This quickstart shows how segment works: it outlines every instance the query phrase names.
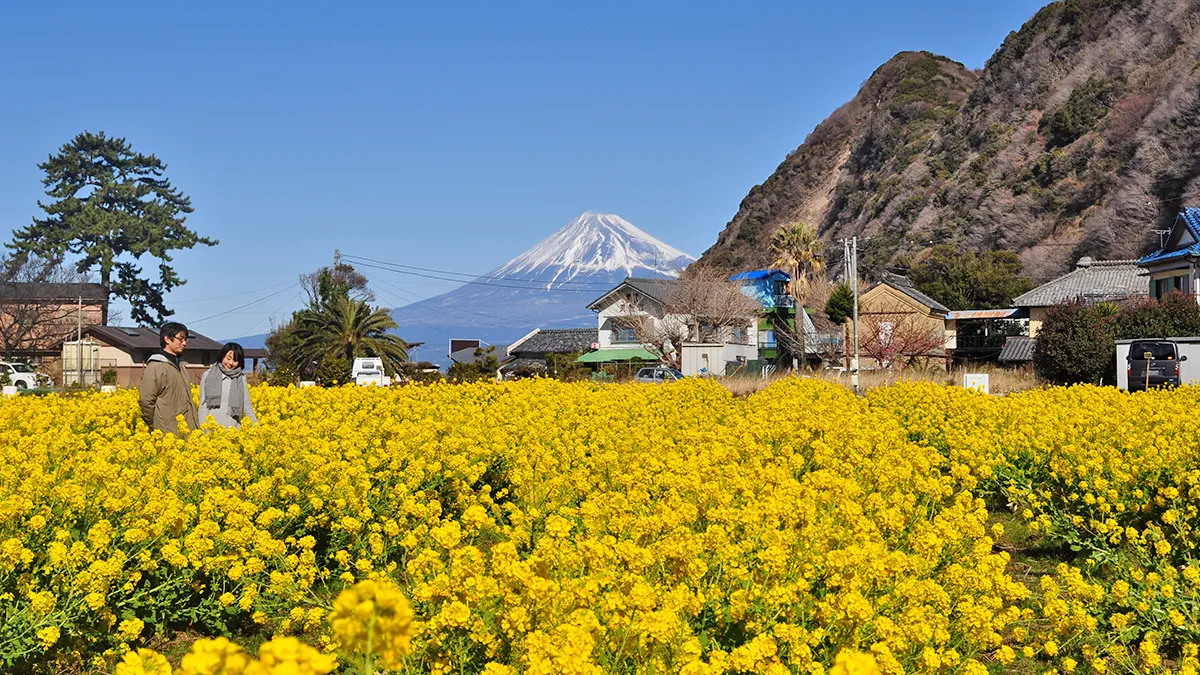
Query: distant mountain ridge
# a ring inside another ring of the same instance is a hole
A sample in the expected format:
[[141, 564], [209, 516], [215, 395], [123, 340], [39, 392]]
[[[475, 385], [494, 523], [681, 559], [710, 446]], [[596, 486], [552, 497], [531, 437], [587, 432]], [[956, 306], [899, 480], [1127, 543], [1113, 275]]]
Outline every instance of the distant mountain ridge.
[[820, 124], [762, 185], [754, 186], [703, 259], [741, 270], [770, 262], [769, 239], [781, 224], [798, 220], [814, 224], [828, 245], [848, 235], [864, 235], [862, 270], [875, 273], [935, 242], [970, 248], [1010, 248], [1018, 251], [1036, 281], [1064, 272], [1078, 257], [1130, 258], [1158, 244], [1154, 229], [1167, 229], [1181, 207], [1200, 201], [1200, 30], [1200, 3], [1190, 0], [1061, 0], [1045, 7], [1006, 39], [981, 71], [972, 71], [944, 57], [922, 52], [902, 52], [872, 74], [855, 97]]
[[400, 333], [406, 340], [427, 342], [431, 347], [422, 349], [419, 357], [444, 366], [446, 346], [450, 338], [480, 338], [491, 344], [504, 344], [520, 337], [534, 328], [590, 326], [597, 320], [587, 305], [627, 277], [674, 277], [695, 258], [657, 239], [618, 215], [586, 212], [513, 259], [461, 287], [426, 300], [393, 309], [393, 316], [401, 326]]

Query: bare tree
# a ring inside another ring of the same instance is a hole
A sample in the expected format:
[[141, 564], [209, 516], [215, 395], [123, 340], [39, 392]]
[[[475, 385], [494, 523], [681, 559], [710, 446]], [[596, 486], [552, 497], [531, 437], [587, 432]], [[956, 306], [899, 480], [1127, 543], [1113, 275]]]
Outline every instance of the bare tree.
[[86, 276], [62, 265], [60, 261], [30, 257], [24, 260], [6, 259], [0, 274], [0, 351], [7, 360], [19, 354], [52, 351], [64, 341], [75, 337], [78, 309], [73, 298], [53, 294], [54, 284], [83, 283], [88, 281]]
[[798, 324], [802, 319], [798, 313], [795, 320], [797, 325], [791, 326], [777, 322], [773, 327], [776, 343], [782, 352], [802, 361], [814, 358], [822, 362], [836, 361], [842, 354], [843, 331], [839, 325], [837, 332], [809, 331]]
[[899, 362], [903, 365], [912, 363], [923, 358], [940, 358], [945, 356], [943, 348], [945, 340], [944, 332], [920, 314], [897, 310], [886, 310], [860, 314], [859, 329], [860, 349], [885, 369], [890, 369]]
[[681, 357], [678, 347], [683, 342], [734, 342], [740, 339], [749, 339], [749, 328], [763, 311], [761, 305], [743, 292], [741, 283], [730, 280], [728, 271], [714, 266], [693, 263], [679, 279], [664, 282], [667, 288], [664, 301], [661, 306], [647, 307], [638, 300], [631, 299], [632, 306], [625, 309], [627, 326], [632, 329], [637, 340], [666, 363], [678, 369]]

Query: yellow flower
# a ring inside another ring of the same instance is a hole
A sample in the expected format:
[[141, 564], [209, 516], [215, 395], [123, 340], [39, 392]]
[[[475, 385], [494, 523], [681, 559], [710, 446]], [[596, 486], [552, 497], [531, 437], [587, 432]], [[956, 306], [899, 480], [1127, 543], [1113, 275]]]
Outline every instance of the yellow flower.
[[133, 641], [139, 638], [144, 628], [144, 622], [136, 618], [121, 621], [118, 627], [118, 631], [122, 638], [128, 641]]
[[179, 675], [241, 675], [254, 661], [242, 648], [223, 637], [212, 639], [201, 639], [193, 643], [191, 650], [181, 660]]
[[874, 657], [868, 653], [849, 651], [842, 651], [837, 656], [833, 666], [829, 671], [829, 675], [879, 675], [880, 671]]
[[36, 634], [38, 639], [41, 641], [43, 649], [48, 649], [58, 642], [61, 633], [59, 628], [55, 626], [48, 626], [38, 630]]
[[172, 675], [172, 669], [167, 659], [162, 655], [150, 649], [139, 649], [136, 652], [132, 651], [126, 652], [123, 658], [116, 666], [114, 675]]
[[259, 661], [264, 673], [277, 673], [281, 675], [325, 675], [333, 671], [337, 666], [337, 659], [329, 654], [324, 654], [292, 637], [278, 637], [260, 646]]
[[351, 653], [371, 653], [377, 656], [382, 667], [392, 669], [400, 669], [403, 657], [411, 651], [413, 613], [407, 599], [396, 585], [388, 581], [364, 580], [345, 590], [334, 600], [330, 623], [333, 633], [344, 649]]

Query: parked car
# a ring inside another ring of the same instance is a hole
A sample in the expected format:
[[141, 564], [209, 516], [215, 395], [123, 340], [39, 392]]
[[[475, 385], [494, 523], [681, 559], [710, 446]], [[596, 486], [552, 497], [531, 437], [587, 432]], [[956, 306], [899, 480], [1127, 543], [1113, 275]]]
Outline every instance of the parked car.
[[1163, 340], [1142, 340], [1131, 342], [1127, 358], [1127, 379], [1129, 391], [1138, 391], [1156, 387], [1175, 386], [1180, 385], [1180, 367], [1182, 362], [1187, 360], [1187, 355], [1180, 355], [1177, 346], [1174, 342]]
[[681, 371], [665, 366], [657, 366], [655, 367], [645, 367], [640, 369], [635, 376], [635, 381], [643, 383], [663, 383], [683, 379], [684, 375]]
[[38, 373], [28, 364], [12, 362], [0, 362], [0, 367], [3, 367], [8, 374], [11, 384], [19, 389], [28, 389], [52, 386], [52, 381], [48, 376]]
[[391, 378], [385, 375], [381, 358], [375, 357], [355, 358], [352, 370], [352, 378], [356, 384], [363, 385], [391, 386]]

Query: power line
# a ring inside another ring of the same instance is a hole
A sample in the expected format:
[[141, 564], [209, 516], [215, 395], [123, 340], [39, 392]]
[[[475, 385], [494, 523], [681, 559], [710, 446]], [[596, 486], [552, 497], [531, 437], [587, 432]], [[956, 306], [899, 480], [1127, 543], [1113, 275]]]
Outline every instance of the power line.
[[[499, 328], [507, 328], [508, 326], [501, 325], [494, 323], [502, 320], [500, 318], [478, 312], [474, 312], [450, 306], [446, 306], [442, 308], [449, 310], [468, 316], [478, 316], [487, 319], [494, 324], [488, 327]], [[427, 301], [431, 298], [427, 298], [401, 288], [382, 279], [376, 276], [373, 281], [386, 285], [394, 290], [409, 296], [415, 297], [420, 301]]]
[[[457, 272], [414, 266], [343, 254], [344, 258], [367, 262], [394, 268], [400, 268], [419, 271], [434, 274], [464, 277], [466, 281], [457, 279], [441, 279], [448, 281], [458, 281], [468, 283], [480, 279], [518, 283], [526, 283], [540, 285], [552, 284], [557, 286], [566, 285], [586, 286], [592, 289], [599, 288], [612, 288], [609, 284], [601, 282], [573, 281], [569, 280], [548, 282], [544, 280], [532, 279], [525, 279], [508, 276], [496, 276]], [[486, 285], [496, 287], [495, 283]]]
[[189, 321], [190, 324], [195, 324], [207, 321], [211, 319], [231, 314], [243, 309], [265, 301], [284, 293], [293, 288], [299, 286], [298, 280], [285, 288], [258, 299], [242, 305], [211, 315], [202, 318]]
[[[593, 288], [585, 289], [551, 288], [540, 288], [533, 286], [522, 286], [476, 281], [468, 281], [403, 270], [364, 262], [359, 261], [356, 265], [391, 272], [438, 280], [470, 285], [478, 285], [490, 288], [508, 288], [522, 290], [532, 290], [544, 292], [563, 293], [588, 293], [595, 294], [599, 291]], [[611, 289], [609, 285], [605, 284], [604, 288]], [[348, 258], [351, 256], [343, 256]]]
[[290, 283], [288, 282], [282, 282], [267, 287], [225, 295], [206, 298], [178, 300], [172, 300], [170, 304], [188, 304], [197, 303], [243, 296], [257, 293], [278, 288], [282, 285]]
[[298, 292], [286, 300], [284, 304], [280, 305], [278, 309], [270, 313], [261, 319], [248, 329], [244, 330], [242, 335], [249, 335], [265, 321], [277, 314], [283, 311], [284, 308], [293, 301], [301, 297], [301, 293]]

